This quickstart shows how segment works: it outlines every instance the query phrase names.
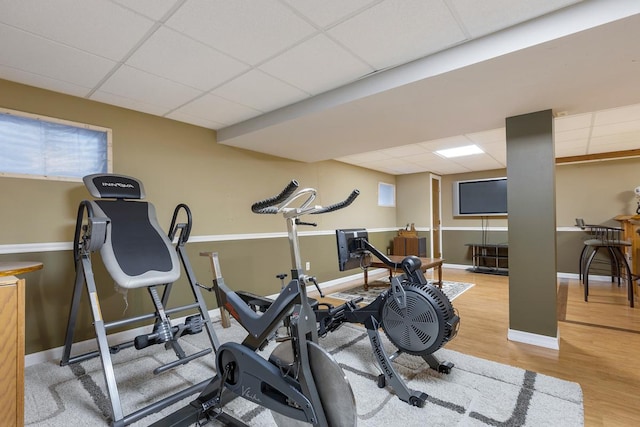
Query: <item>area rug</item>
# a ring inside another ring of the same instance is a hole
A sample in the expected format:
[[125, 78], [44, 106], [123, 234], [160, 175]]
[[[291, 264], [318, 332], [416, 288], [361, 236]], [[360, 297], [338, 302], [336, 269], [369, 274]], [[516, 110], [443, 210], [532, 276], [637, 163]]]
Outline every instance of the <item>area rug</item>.
[[[420, 357], [401, 355], [393, 361], [410, 388], [429, 394], [426, 405], [422, 408], [410, 406], [396, 397], [390, 388], [378, 388], [375, 381], [378, 374], [367, 335], [364, 329], [356, 325], [347, 324], [319, 342], [330, 352], [342, 367], [351, 384], [357, 402], [358, 426], [517, 426], [582, 426], [584, 422], [581, 385], [533, 372], [465, 355], [445, 348], [434, 353], [441, 359], [453, 362], [455, 366], [449, 375], [435, 373]], [[28, 367], [25, 373], [25, 425], [36, 427], [90, 426], [109, 425], [110, 406], [99, 359], [93, 359], [68, 367], [61, 367], [54, 361]], [[173, 352], [164, 350], [161, 345], [139, 351], [129, 348], [113, 355], [122, 404], [125, 414], [209, 377], [214, 373], [214, 357], [210, 355], [155, 377], [151, 372], [156, 367], [173, 359]], [[251, 426], [276, 426], [270, 411], [238, 397], [224, 408]], [[222, 342], [229, 340], [239, 341], [247, 334], [234, 320], [231, 327], [223, 329], [217, 321], [214, 325]], [[184, 338], [183, 346], [187, 354], [206, 347], [208, 342], [204, 334]], [[151, 415], [132, 425], [146, 426], [188, 403], [191, 397], [156, 414]], [[394, 350], [382, 333], [388, 351]]]
[[[376, 280], [376, 285], [388, 285], [386, 286], [377, 286], [373, 287], [369, 286], [368, 290], [364, 291], [364, 286], [359, 286], [352, 289], [337, 292], [327, 295], [327, 297], [347, 301], [357, 297], [363, 297], [362, 304], [370, 304], [380, 293], [388, 289], [389, 280], [388, 277], [384, 277]], [[452, 281], [443, 281], [442, 286], [442, 291], [446, 294], [450, 301], [452, 301], [463, 293], [470, 289], [475, 285], [471, 283], [458, 282]]]

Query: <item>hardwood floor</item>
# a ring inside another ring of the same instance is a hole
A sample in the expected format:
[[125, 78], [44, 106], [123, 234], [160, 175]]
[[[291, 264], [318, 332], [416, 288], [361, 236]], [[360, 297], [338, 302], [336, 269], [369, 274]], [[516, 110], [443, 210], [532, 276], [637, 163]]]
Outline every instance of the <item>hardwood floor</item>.
[[445, 268], [442, 275], [445, 280], [470, 282], [476, 285], [452, 302], [461, 317], [461, 326], [458, 336], [446, 345], [448, 349], [576, 382], [582, 386], [584, 397], [585, 425], [589, 427], [602, 426], [634, 426], [640, 423], [640, 307], [630, 308], [626, 300], [626, 289], [607, 282], [590, 282], [589, 302], [584, 302], [583, 289], [578, 280], [558, 279], [558, 325], [560, 333], [560, 350], [557, 351], [506, 340], [509, 325], [508, 312], [508, 277], [468, 272], [463, 270]]

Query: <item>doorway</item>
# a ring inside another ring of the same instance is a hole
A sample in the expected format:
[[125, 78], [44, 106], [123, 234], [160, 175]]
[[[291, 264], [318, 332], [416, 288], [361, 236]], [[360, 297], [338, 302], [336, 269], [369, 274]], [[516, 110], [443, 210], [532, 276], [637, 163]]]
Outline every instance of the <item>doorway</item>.
[[430, 174], [431, 212], [430, 235], [431, 248], [430, 248], [431, 258], [442, 258], [442, 250], [441, 243], [442, 239], [441, 222], [441, 177], [436, 175]]

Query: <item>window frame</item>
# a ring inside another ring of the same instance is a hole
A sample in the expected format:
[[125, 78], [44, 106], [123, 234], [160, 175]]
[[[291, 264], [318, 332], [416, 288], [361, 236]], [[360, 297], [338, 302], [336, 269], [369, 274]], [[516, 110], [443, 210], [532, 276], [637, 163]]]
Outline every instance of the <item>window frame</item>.
[[[59, 124], [72, 127], [91, 130], [98, 132], [102, 132], [106, 134], [106, 139], [107, 169], [107, 173], [112, 173], [113, 169], [112, 142], [112, 129], [104, 127], [58, 118], [15, 110], [0, 107], [0, 114], [11, 115], [18, 117], [51, 123]], [[35, 179], [55, 181], [74, 182], [82, 182], [82, 177], [69, 177], [53, 175], [44, 175], [24, 173], [6, 172], [0, 171], [0, 177]]]

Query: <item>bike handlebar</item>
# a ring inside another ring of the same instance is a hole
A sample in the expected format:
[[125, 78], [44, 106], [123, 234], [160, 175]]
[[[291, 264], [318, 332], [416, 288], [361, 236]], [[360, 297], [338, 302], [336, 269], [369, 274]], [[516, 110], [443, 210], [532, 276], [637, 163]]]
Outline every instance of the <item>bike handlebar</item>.
[[311, 213], [313, 214], [320, 214], [335, 211], [346, 207], [350, 205], [360, 194], [359, 190], [355, 189], [348, 197], [348, 198], [341, 202], [322, 208], [317, 211]]
[[254, 213], [263, 214], [275, 214], [279, 212], [276, 206], [288, 198], [298, 188], [299, 184], [296, 180], [292, 180], [285, 188], [281, 193], [276, 196], [260, 201], [254, 203], [251, 208]]
[[307, 209], [308, 205], [315, 197], [315, 189], [304, 189], [295, 195], [294, 194], [299, 185], [296, 180], [292, 180], [280, 194], [255, 203], [251, 206], [251, 210], [255, 213], [260, 214], [276, 214], [282, 210], [283, 206], [277, 206], [283, 203], [287, 205], [293, 200], [305, 194], [310, 194], [310, 196], [301, 208], [309, 214], [319, 214], [331, 212], [347, 207], [358, 197], [360, 193], [357, 189], [353, 190], [349, 196], [345, 200], [326, 207], [317, 206], [314, 208]]

